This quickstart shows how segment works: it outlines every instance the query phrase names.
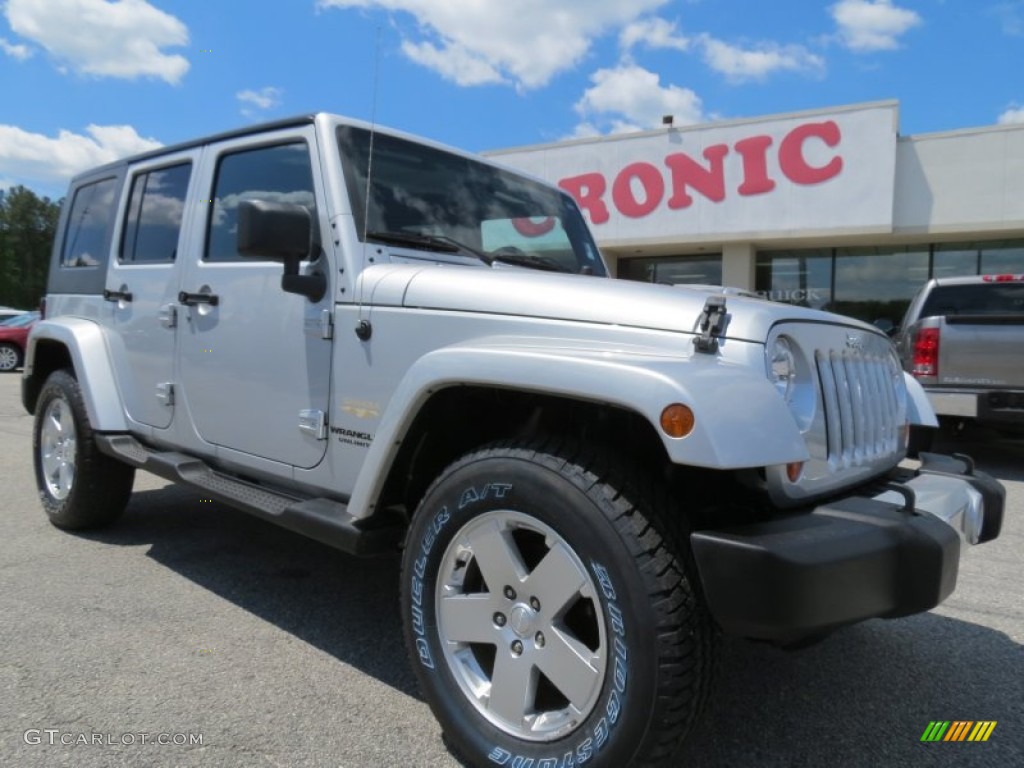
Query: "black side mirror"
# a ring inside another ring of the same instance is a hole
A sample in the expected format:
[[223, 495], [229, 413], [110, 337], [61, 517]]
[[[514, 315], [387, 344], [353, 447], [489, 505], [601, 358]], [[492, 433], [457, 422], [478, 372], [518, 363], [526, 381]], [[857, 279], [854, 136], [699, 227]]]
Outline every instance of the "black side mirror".
[[312, 241], [313, 226], [309, 210], [301, 205], [260, 200], [241, 201], [238, 208], [237, 249], [243, 256], [283, 261], [284, 270], [280, 284], [283, 291], [306, 296], [310, 301], [317, 302], [326, 294], [327, 278], [320, 271], [307, 275], [299, 275], [299, 263], [303, 258], [307, 258], [318, 245]]

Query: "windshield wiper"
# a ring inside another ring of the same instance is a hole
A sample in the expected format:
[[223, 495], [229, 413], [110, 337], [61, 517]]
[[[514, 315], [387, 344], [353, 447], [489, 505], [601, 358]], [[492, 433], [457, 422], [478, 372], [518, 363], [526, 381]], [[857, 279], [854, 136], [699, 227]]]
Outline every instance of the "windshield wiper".
[[412, 247], [447, 253], [459, 253], [474, 256], [490, 266], [496, 261], [513, 265], [553, 272], [572, 272], [564, 266], [551, 258], [535, 254], [528, 254], [519, 250], [502, 248], [490, 253], [479, 250], [447, 235], [406, 232], [382, 231], [369, 231], [366, 235], [367, 239], [389, 244]]
[[411, 246], [441, 252], [466, 254], [477, 258], [489, 265], [493, 264], [494, 258], [487, 254], [446, 235], [405, 232], [379, 231], [369, 231], [366, 238], [389, 244]]
[[493, 260], [513, 265], [548, 271], [568, 273], [572, 271], [553, 259], [542, 255], [510, 252], [496, 252], [491, 255]]
[[460, 247], [436, 236], [417, 233], [382, 231], [370, 231], [366, 233], [366, 239], [388, 244], [409, 246], [442, 252], [455, 253], [459, 251]]

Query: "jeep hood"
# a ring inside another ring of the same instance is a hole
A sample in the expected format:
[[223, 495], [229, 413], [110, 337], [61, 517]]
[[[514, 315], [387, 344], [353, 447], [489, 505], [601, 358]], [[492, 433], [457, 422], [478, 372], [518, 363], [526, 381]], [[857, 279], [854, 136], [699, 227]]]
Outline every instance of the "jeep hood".
[[[643, 283], [615, 279], [553, 273], [513, 268], [488, 268], [448, 266], [377, 265], [366, 269], [362, 276], [363, 301], [373, 304], [437, 310], [498, 314], [633, 327], [695, 334], [707, 298], [714, 293], [713, 289]], [[727, 295], [726, 303], [729, 321], [724, 336], [729, 339], [764, 342], [772, 325], [783, 320], [836, 323], [877, 332], [873, 327], [854, 319], [751, 297]]]

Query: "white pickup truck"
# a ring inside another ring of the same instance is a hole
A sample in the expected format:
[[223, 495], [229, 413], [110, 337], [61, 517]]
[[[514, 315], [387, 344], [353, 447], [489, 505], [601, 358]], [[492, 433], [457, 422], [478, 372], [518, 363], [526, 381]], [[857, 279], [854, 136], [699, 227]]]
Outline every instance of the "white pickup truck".
[[138, 467], [352, 554], [404, 550], [400, 595], [406, 643], [423, 691], [453, 749], [471, 765], [619, 767], [670, 763], [711, 692], [720, 632], [792, 644], [871, 617], [893, 618], [932, 609], [955, 588], [961, 547], [998, 536], [1005, 498], [1002, 486], [964, 460], [932, 455], [917, 469], [902, 468], [909, 425], [935, 422], [924, 392], [902, 369], [888, 337], [855, 320], [711, 289], [695, 290], [611, 280], [575, 201], [559, 189], [464, 153], [336, 116], [320, 113], [201, 139], [85, 172], [71, 181], [54, 247], [44, 318], [31, 331], [21, 397], [35, 420], [32, 449], [41, 504], [54, 526], [77, 530], [111, 523], [122, 513]]
[[[1024, 274], [990, 275], [934, 279], [925, 284], [913, 299], [901, 324], [898, 343], [902, 364], [922, 385], [942, 425], [953, 431], [960, 431], [967, 423], [976, 422], [1007, 432], [1024, 432]], [[926, 426], [912, 429], [912, 450], [927, 450], [935, 431]]]

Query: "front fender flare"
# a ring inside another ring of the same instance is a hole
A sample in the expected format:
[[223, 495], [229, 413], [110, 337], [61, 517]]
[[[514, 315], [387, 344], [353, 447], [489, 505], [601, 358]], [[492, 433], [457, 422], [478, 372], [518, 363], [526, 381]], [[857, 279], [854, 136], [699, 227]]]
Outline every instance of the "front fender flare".
[[26, 378], [34, 376], [35, 351], [40, 343], [57, 343], [67, 350], [72, 361], [75, 375], [81, 384], [82, 394], [91, 426], [95, 431], [104, 432], [128, 431], [120, 396], [107, 348], [103, 330], [96, 322], [80, 318], [61, 317], [36, 323], [30, 334], [24, 372]]
[[[808, 460], [806, 445], [790, 412], [769, 382], [746, 367], [703, 356], [693, 359], [631, 353], [505, 345], [459, 346], [430, 351], [412, 365], [396, 390], [382, 418], [350, 500], [349, 511], [359, 518], [370, 514], [405, 435], [425, 402], [439, 390], [462, 385], [490, 386], [611, 404], [640, 414], [654, 426], [671, 460], [677, 464], [720, 469], [734, 469]], [[672, 402], [688, 405], [695, 415], [695, 429], [686, 438], [669, 438], [659, 428], [661, 410]]]

